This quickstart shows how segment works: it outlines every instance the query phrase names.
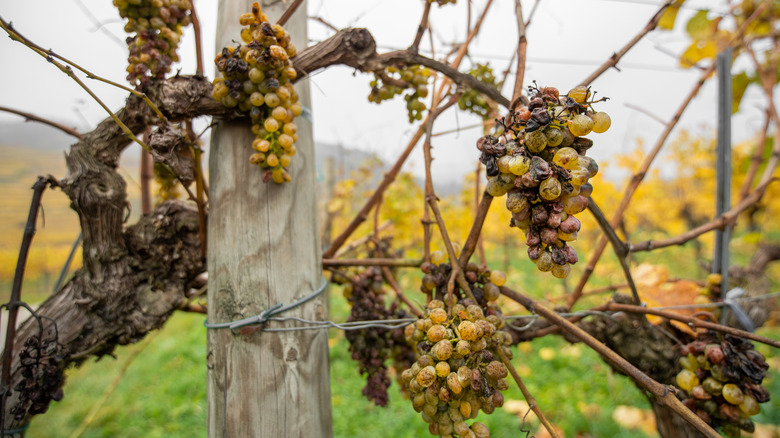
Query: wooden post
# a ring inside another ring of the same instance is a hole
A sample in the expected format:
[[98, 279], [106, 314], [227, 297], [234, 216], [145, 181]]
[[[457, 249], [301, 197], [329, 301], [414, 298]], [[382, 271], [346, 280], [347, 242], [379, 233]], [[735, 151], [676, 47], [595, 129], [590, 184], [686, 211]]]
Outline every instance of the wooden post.
[[[220, 122], [213, 131], [210, 155], [211, 192], [208, 231], [208, 268], [209, 272], [208, 321], [214, 323], [228, 322], [255, 315], [277, 304], [287, 304], [312, 292], [322, 284], [321, 258], [316, 201], [314, 158], [311, 122], [299, 116], [296, 120], [299, 137], [290, 169], [293, 181], [282, 185], [261, 182], [263, 170], [249, 163], [253, 138], [249, 123]], [[332, 431], [327, 330], [269, 333], [258, 331], [249, 335], [237, 334], [228, 329], [210, 329], [208, 333], [208, 432], [211, 437], [331, 437]], [[224, 0], [218, 4], [217, 49], [240, 42], [238, 16], [251, 10], [251, 0]], [[323, 320], [328, 318], [327, 298], [325, 294], [281, 315]], [[303, 4], [285, 26], [299, 51], [307, 45], [306, 8]], [[284, 12], [285, 2], [262, 2], [261, 6], [272, 22]], [[303, 106], [310, 106], [309, 85], [305, 79], [295, 84]]]

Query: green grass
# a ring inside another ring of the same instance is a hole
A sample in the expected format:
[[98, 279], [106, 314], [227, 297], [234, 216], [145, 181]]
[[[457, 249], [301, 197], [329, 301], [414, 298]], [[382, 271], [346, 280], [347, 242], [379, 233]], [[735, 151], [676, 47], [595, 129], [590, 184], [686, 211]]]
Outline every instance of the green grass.
[[[41, 437], [70, 436], [107, 393], [107, 398], [81, 436], [86, 437], [182, 437], [205, 436], [206, 402], [205, 332], [202, 315], [176, 314], [161, 331], [152, 334], [139, 344], [118, 349], [116, 358], [106, 357], [99, 361], [89, 361], [80, 368], [69, 372], [63, 401], [52, 404], [49, 413], [34, 418], [28, 436]], [[647, 411], [650, 405], [639, 390], [626, 378], [615, 374], [590, 350], [582, 345], [570, 345], [558, 337], [548, 337], [517, 348], [513, 362], [521, 373], [529, 389], [553, 424], [562, 428], [565, 436], [600, 437], [654, 437], [638, 429], [632, 429], [619, 425], [612, 416], [615, 407], [621, 405], [635, 406]], [[330, 368], [334, 430], [334, 436], [419, 437], [428, 435], [426, 425], [399, 393], [395, 381], [390, 390], [390, 402], [387, 408], [376, 407], [360, 395], [364, 382], [350, 356], [343, 333], [331, 330]], [[522, 437], [520, 430], [524, 411], [509, 413], [507, 407], [524, 398], [513, 385], [505, 394], [507, 405], [490, 416], [480, 413], [479, 420], [489, 425], [495, 437]], [[780, 424], [780, 352], [764, 346], [758, 346], [773, 365], [765, 384], [776, 398], [763, 406], [763, 412], [757, 418], [761, 423]], [[344, 320], [346, 311], [344, 300], [334, 297], [332, 305], [333, 319]], [[762, 333], [780, 339], [780, 329], [763, 329]], [[533, 419], [531, 427], [534, 432], [538, 429], [538, 422]], [[116, 389], [109, 390], [118, 378]]]

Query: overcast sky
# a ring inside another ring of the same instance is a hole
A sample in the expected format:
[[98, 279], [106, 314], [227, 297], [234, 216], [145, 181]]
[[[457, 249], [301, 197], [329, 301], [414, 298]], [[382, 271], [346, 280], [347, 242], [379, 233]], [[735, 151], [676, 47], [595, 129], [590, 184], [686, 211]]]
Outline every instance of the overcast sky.
[[[527, 83], [535, 79], [540, 85], [557, 86], [564, 93], [582, 80], [629, 40], [648, 22], [662, 0], [541, 0], [528, 32], [528, 62], [525, 77]], [[595, 142], [591, 155], [602, 162], [615, 153], [632, 151], [640, 138], [650, 148], [663, 128], [661, 124], [625, 105], [639, 106], [667, 121], [699, 77], [699, 71], [681, 69], [672, 55], [681, 53], [689, 43], [680, 26], [673, 32], [652, 32], [618, 64], [622, 71], [610, 70], [593, 83], [593, 90], [612, 99], [596, 108], [612, 115], [612, 127], [607, 133], [590, 135]], [[109, 0], [7, 0], [0, 2], [0, 14], [26, 36], [44, 47], [50, 48], [100, 75], [123, 83], [127, 55], [122, 21]], [[378, 106], [367, 101], [371, 76], [338, 66], [312, 75], [312, 100], [315, 140], [370, 151], [387, 161], [393, 161], [417, 127], [408, 124], [403, 98]], [[0, 104], [27, 111], [87, 130], [106, 117], [106, 113], [70, 79], [20, 44], [0, 37], [4, 68], [0, 70]], [[373, 33], [381, 51], [404, 48], [412, 42], [423, 4], [418, 0], [308, 0], [308, 15], [322, 18], [337, 27], [366, 27]], [[513, 0], [495, 0], [482, 29], [461, 69], [473, 62], [489, 61], [497, 72], [505, 70], [517, 42]], [[434, 176], [442, 181], [461, 181], [464, 173], [473, 170], [477, 154], [474, 143], [481, 134], [477, 128], [435, 138]], [[463, 40], [466, 33], [466, 0], [459, 0], [458, 4], [432, 8], [431, 21], [439, 55], [446, 45]], [[686, 112], [678, 128], [714, 135], [717, 102], [715, 82], [710, 82]], [[733, 140], [737, 142], [752, 137], [762, 124], [763, 101], [757, 90], [751, 90], [743, 101], [741, 114], [733, 118]], [[195, 0], [202, 24], [207, 74], [213, 78], [214, 32], [217, 0]], [[87, 82], [113, 110], [122, 107], [126, 92], [91, 81]], [[480, 120], [471, 115], [451, 112], [437, 123], [435, 131], [470, 126]], [[190, 28], [185, 33], [180, 50], [182, 73], [194, 72], [194, 39]], [[724, 1], [689, 0], [677, 19], [682, 25], [700, 7], [708, 6], [714, 11], [724, 11]], [[334, 33], [316, 20], [309, 20], [309, 38], [314, 43]], [[406, 169], [422, 175], [422, 152], [417, 150]], [[473, 20], [481, 10], [486, 0], [473, 0]], [[20, 119], [15, 116], [0, 112], [0, 122]], [[535, 1], [523, 1], [524, 10], [527, 15]], [[514, 79], [511, 75], [503, 94], [509, 95]], [[425, 36], [422, 51], [430, 49]]]

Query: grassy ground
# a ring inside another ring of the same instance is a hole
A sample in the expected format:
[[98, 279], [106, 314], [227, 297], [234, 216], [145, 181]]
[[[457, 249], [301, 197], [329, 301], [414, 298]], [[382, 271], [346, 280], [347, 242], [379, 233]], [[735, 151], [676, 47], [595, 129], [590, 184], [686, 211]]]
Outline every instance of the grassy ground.
[[[97, 362], [90, 361], [81, 368], [70, 371], [63, 401], [52, 404], [50, 412], [34, 419], [28, 436], [41, 437], [81, 436], [86, 437], [182, 437], [205, 436], [206, 404], [205, 332], [202, 315], [176, 314], [162, 330], [151, 335], [141, 343], [120, 349], [116, 358], [107, 357]], [[565, 436], [600, 437], [654, 437], [648, 402], [629, 380], [613, 373], [593, 352], [581, 345], [569, 345], [561, 339], [550, 337], [517, 347], [513, 362], [551, 421], [563, 430]], [[418, 437], [427, 435], [427, 427], [393, 385], [390, 391], [390, 402], [388, 408], [378, 408], [359, 395], [365, 381], [359, 376], [347, 350], [348, 345], [342, 333], [332, 330], [330, 334], [332, 403], [335, 436]], [[496, 437], [521, 437], [522, 417], [528, 410], [519, 391], [513, 387], [506, 394], [507, 405], [490, 416], [481, 414], [479, 419], [489, 425]], [[780, 352], [759, 346], [760, 350], [769, 357], [773, 369], [765, 384], [773, 394], [780, 394]], [[780, 424], [780, 395], [764, 406], [758, 421], [769, 424]], [[342, 299], [333, 299], [334, 318], [345, 313]], [[774, 328], [763, 333], [780, 339], [780, 330]], [[532, 419], [531, 430], [536, 431], [539, 423]]]

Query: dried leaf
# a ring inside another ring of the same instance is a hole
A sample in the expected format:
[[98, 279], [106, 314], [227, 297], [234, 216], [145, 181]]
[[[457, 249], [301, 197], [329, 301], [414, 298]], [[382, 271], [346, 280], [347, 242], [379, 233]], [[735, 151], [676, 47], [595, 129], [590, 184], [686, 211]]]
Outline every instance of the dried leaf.
[[[699, 294], [700, 286], [692, 281], [684, 280], [673, 282], [667, 282], [668, 272], [665, 267], [647, 264], [642, 264], [632, 272], [640, 296], [640, 300], [649, 307], [661, 307], [691, 304]], [[685, 323], [671, 320], [671, 324], [680, 330], [695, 336], [694, 331]], [[684, 316], [691, 316], [698, 309], [670, 309], [669, 312]], [[647, 319], [654, 324], [659, 324], [664, 321], [664, 318], [648, 314]]]

